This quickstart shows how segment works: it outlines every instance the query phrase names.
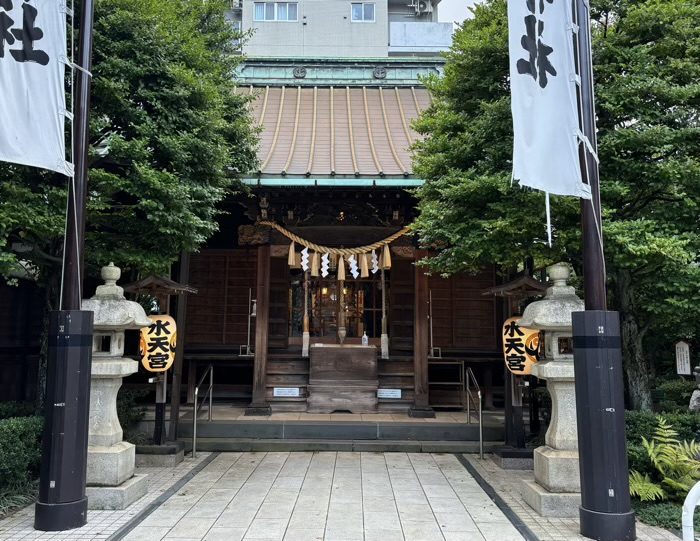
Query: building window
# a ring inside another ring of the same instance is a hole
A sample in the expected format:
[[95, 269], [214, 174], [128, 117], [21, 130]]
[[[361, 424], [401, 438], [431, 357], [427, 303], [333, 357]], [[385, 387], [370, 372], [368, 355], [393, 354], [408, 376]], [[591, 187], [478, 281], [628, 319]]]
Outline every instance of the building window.
[[351, 3], [351, 20], [354, 22], [375, 22], [375, 3]]
[[298, 3], [276, 2], [254, 2], [254, 21], [279, 21], [296, 22], [298, 19]]

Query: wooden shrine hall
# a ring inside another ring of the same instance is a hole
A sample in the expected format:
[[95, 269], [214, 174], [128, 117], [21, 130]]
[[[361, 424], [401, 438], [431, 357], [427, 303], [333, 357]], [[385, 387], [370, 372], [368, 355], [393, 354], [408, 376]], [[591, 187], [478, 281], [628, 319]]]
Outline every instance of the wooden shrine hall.
[[499, 332], [504, 318], [502, 301], [482, 293], [501, 283], [494, 269], [486, 266], [479, 275], [429, 276], [416, 262], [427, 255], [404, 230], [414, 219], [416, 202], [410, 190], [422, 183], [412, 175], [410, 145], [419, 138], [410, 123], [431, 103], [427, 90], [416, 85], [275, 86], [251, 84], [238, 90], [254, 96], [250, 111], [261, 130], [259, 152], [260, 170], [244, 179], [251, 192], [227, 199], [218, 232], [200, 252], [184, 256], [179, 281], [199, 290], [186, 299], [186, 319], [179, 332], [184, 341], [189, 403], [195, 382], [210, 363], [216, 367], [215, 397], [245, 404], [250, 415], [277, 412], [403, 412], [416, 417], [432, 417], [435, 407], [464, 407], [465, 366], [472, 366], [487, 394], [486, 407], [493, 405], [492, 386], [501, 385], [504, 372]]

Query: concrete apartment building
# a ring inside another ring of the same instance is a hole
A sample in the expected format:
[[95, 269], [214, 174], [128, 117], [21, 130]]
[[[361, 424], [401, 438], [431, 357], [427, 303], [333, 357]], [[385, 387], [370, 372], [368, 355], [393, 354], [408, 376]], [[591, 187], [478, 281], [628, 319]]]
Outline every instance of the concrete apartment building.
[[349, 0], [301, 0], [293, 2], [259, 2], [247, 0], [232, 0], [232, 17], [243, 31], [254, 30], [251, 39], [245, 44], [243, 52], [251, 58], [267, 57], [324, 58], [385, 58], [391, 56], [432, 56], [447, 49], [451, 43], [452, 23], [438, 23], [438, 3], [431, 0], [380, 0], [360, 2]]

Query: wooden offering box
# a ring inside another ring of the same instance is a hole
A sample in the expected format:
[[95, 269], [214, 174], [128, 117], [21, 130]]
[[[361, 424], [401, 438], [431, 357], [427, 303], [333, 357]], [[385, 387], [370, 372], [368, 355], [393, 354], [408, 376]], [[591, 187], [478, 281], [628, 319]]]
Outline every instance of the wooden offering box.
[[307, 404], [307, 411], [313, 413], [332, 413], [336, 411], [349, 411], [353, 413], [376, 413], [378, 401], [377, 396], [378, 381], [377, 372], [377, 350], [375, 346], [337, 345], [316, 344], [310, 347], [310, 371]]

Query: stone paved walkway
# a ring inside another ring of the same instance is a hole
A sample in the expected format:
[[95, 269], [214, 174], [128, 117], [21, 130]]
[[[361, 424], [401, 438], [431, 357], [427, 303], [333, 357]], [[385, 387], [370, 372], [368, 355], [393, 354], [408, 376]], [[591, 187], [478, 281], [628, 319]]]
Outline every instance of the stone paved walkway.
[[64, 532], [40, 532], [33, 529], [34, 515], [34, 506], [32, 505], [0, 521], [0, 541], [17, 541], [21, 540], [46, 541], [62, 540], [67, 541], [90, 541], [107, 539], [134, 518], [201, 463], [207, 460], [209, 453], [198, 453], [197, 459], [187, 458], [175, 468], [136, 468], [136, 474], [148, 474], [148, 494], [125, 511], [88, 511], [88, 524], [81, 528]]
[[[579, 534], [579, 519], [550, 519], [541, 517], [523, 501], [521, 494], [522, 480], [535, 478], [532, 471], [503, 470], [487, 457], [483, 462], [474, 455], [463, 455], [482, 478], [486, 479], [496, 493], [518, 517], [536, 536], [541, 541], [591, 541]], [[669, 531], [662, 528], [649, 526], [637, 520], [637, 541], [679, 541], [679, 537]]]
[[354, 541], [519, 541], [524, 539], [453, 455], [358, 453], [222, 453], [193, 480], [125, 537], [126, 541], [156, 541], [172, 539], [183, 541]]
[[[483, 461], [472, 455], [383, 453], [280, 453], [242, 453], [200, 454], [197, 460], [188, 459], [176, 468], [140, 468], [137, 473], [149, 473], [149, 495], [126, 511], [90, 511], [86, 527], [66, 532], [46, 533], [33, 531], [33, 505], [0, 522], [0, 541], [92, 541], [96, 540], [157, 541], [455, 541], [581, 541], [576, 520], [543, 519], [536, 514], [521, 500], [520, 487], [523, 479], [532, 477], [532, 471], [503, 471], [489, 458]], [[638, 523], [638, 540], [643, 541], [666, 541], [679, 539], [670, 532]], [[480, 487], [479, 477], [487, 480], [490, 486]], [[475, 479], [461, 461], [465, 462], [476, 475]]]

